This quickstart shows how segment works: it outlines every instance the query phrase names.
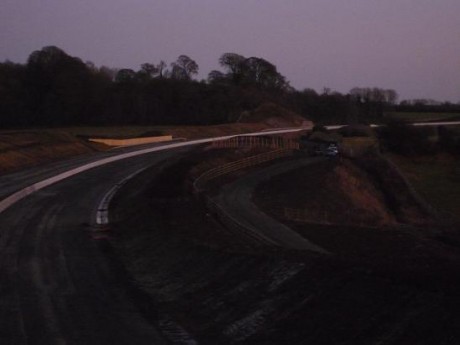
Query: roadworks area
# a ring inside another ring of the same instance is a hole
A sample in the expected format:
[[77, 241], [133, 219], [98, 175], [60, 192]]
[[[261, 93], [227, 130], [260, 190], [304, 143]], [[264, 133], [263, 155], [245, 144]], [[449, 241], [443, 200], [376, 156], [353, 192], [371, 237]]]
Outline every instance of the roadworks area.
[[[327, 250], [330, 254], [286, 249], [282, 247], [263, 245], [227, 228], [207, 208], [203, 200], [206, 195], [195, 194], [193, 183], [200, 174], [213, 167], [259, 153], [248, 150], [198, 148], [174, 160], [144, 171], [126, 185], [112, 202], [110, 211], [112, 221], [108, 243], [141, 309], [171, 343], [186, 344], [452, 344], [460, 342], [460, 275], [460, 240], [452, 224], [444, 224], [417, 202], [385, 163], [375, 158], [357, 160], [325, 159], [313, 166], [296, 169], [263, 182], [253, 191], [252, 200], [264, 212]], [[231, 183], [249, 170], [241, 170], [215, 180], [204, 193], [211, 195], [218, 193], [222, 185]], [[247, 169], [262, 169], [297, 157], [293, 156]]]
[[[98, 151], [105, 151], [113, 147], [103, 144], [104, 141], [116, 140], [121, 145], [126, 143], [133, 144], [142, 144], [146, 142], [145, 137], [149, 138], [148, 142], [152, 142], [151, 137], [158, 137], [172, 139], [198, 139], [259, 131], [268, 128], [268, 124], [250, 123], [236, 123], [211, 126], [158, 126], [144, 127], [136, 126], [114, 127], [76, 127], [49, 129], [0, 130], [0, 175], [14, 172], [48, 163]], [[100, 138], [102, 142], [88, 140], [92, 138]], [[280, 125], [285, 124], [281, 121]]]

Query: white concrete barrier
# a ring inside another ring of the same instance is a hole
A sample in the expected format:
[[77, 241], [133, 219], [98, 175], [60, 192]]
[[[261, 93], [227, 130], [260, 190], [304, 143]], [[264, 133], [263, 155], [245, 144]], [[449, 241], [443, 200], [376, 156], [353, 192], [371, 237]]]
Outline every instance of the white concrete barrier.
[[[107, 164], [117, 161], [145, 154], [159, 151], [168, 150], [176, 148], [200, 144], [220, 140], [225, 140], [240, 135], [230, 135], [227, 136], [203, 139], [196, 140], [165, 145], [142, 149], [128, 153], [124, 153], [87, 164], [81, 166], [67, 171], [29, 186], [16, 192], [0, 201], [0, 213], [1, 213], [20, 200], [31, 194], [48, 186], [85, 171]], [[272, 131], [272, 133], [289, 132], [294, 132], [303, 130], [305, 128], [293, 128], [280, 131]], [[271, 134], [271, 132], [257, 132], [246, 134], [244, 135], [252, 135]]]

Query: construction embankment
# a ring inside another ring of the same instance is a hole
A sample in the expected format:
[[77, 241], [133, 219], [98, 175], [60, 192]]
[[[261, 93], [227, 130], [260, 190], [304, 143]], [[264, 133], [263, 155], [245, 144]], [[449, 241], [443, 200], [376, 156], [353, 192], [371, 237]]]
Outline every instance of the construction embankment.
[[[113, 225], [111, 243], [135, 284], [144, 311], [155, 310], [152, 320], [167, 335], [173, 333], [185, 343], [192, 341], [204, 344], [274, 344], [337, 343], [438, 344], [460, 339], [458, 296], [460, 257], [459, 248], [449, 244], [449, 235], [444, 233], [442, 239], [424, 227], [375, 226], [369, 227], [339, 224], [310, 224], [308, 231], [292, 226], [300, 234], [319, 243], [334, 255], [261, 246], [225, 228], [192, 194], [190, 173], [196, 165], [211, 160], [222, 160], [222, 151], [196, 152], [176, 161], [167, 162], [161, 167], [145, 171], [127, 184], [115, 198], [111, 211], [117, 219]], [[337, 174], [347, 181], [357, 172], [338, 170]], [[303, 173], [302, 178], [309, 179], [308, 171]]]

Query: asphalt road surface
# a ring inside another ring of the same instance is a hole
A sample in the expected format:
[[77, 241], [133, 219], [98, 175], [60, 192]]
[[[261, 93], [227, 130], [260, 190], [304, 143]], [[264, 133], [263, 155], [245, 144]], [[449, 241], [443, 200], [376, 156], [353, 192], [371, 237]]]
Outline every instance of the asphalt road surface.
[[[0, 344], [161, 344], [165, 342], [155, 327], [143, 317], [128, 295], [125, 283], [104, 251], [104, 241], [95, 240], [93, 235], [96, 209], [102, 197], [115, 184], [130, 174], [142, 168], [159, 163], [186, 149], [182, 148], [170, 151], [155, 152], [107, 164], [84, 172], [47, 187], [19, 201], [0, 214]], [[4, 177], [0, 181], [0, 186], [4, 194], [54, 174], [113, 153], [104, 153], [90, 157], [84, 157]]]
[[102, 159], [116, 156], [125, 153], [135, 152], [143, 148], [161, 147], [166, 145], [163, 143], [159, 144], [153, 144], [141, 146], [116, 148], [108, 151], [96, 152], [89, 154], [85, 154], [67, 159], [30, 168], [13, 173], [0, 176], [0, 200], [20, 189], [24, 188], [30, 185], [75, 168], [82, 165], [98, 161]]
[[[156, 147], [165, 144], [127, 148], [96, 153], [38, 167], [0, 177], [0, 344], [99, 344], [164, 344], [164, 340], [154, 325], [146, 320], [129, 296], [126, 279], [120, 279], [120, 274], [106, 253], [108, 246], [94, 236], [97, 208], [105, 194], [115, 185], [126, 177], [146, 167], [155, 165], [172, 157], [181, 151], [188, 150], [187, 146], [232, 137], [197, 140], [187, 143], [172, 143], [173, 149], [158, 151]], [[139, 155], [101, 165], [118, 155], [130, 156], [132, 152]], [[273, 132], [294, 132], [302, 129], [280, 129]], [[68, 172], [73, 169], [81, 169], [72, 173]]]

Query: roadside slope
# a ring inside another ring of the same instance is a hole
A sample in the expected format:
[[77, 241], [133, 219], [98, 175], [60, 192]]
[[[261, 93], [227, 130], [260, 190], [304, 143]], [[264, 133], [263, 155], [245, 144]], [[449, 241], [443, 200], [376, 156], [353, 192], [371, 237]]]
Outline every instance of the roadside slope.
[[[427, 236], [419, 236], [409, 231], [395, 231], [385, 228], [377, 229], [346, 227], [312, 227], [307, 234], [292, 224], [298, 233], [332, 251], [335, 255], [321, 255], [308, 251], [294, 251], [289, 249], [254, 246], [236, 233], [229, 233], [221, 224], [208, 214], [208, 210], [191, 195], [184, 178], [192, 166], [179, 161], [164, 167], [159, 176], [146, 171], [128, 183], [115, 198], [111, 211], [116, 218], [111, 241], [139, 290], [147, 296], [142, 303], [147, 310], [153, 306], [169, 318], [168, 324], [178, 324], [200, 344], [260, 344], [269, 345], [319, 343], [329, 344], [338, 343], [368, 344], [373, 343], [400, 344], [414, 343], [423, 345], [445, 343], [460, 340], [458, 295], [460, 256], [458, 250]], [[166, 188], [166, 182], [175, 188]], [[345, 241], [350, 236], [354, 241]]]
[[103, 146], [92, 145], [81, 140], [67, 133], [56, 131], [5, 131], [0, 133], [0, 175], [38, 165], [64, 159], [71, 157], [96, 151]]

